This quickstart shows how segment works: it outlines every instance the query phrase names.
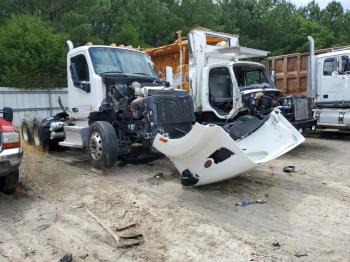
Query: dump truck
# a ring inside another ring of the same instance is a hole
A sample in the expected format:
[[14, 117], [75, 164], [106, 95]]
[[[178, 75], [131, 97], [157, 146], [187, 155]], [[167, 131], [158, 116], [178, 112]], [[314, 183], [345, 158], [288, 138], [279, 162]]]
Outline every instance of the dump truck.
[[268, 63], [270, 68], [276, 72], [276, 77], [277, 85], [285, 94], [294, 95], [307, 95], [312, 101], [313, 114], [317, 121], [317, 127], [323, 130], [350, 130], [350, 46], [346, 46], [315, 50], [315, 46], [314, 39], [309, 36], [308, 39], [310, 47], [310, 52], [304, 53], [287, 54], [282, 56], [270, 57]]
[[190, 31], [187, 37], [183, 38], [179, 31], [177, 40], [172, 44], [147, 50], [155, 65], [159, 75], [176, 87], [188, 91], [194, 99], [196, 117], [199, 122], [225, 121], [247, 113], [259, 117], [270, 113], [275, 107], [279, 107], [283, 115], [301, 132], [314, 130], [316, 125], [316, 119], [313, 118], [310, 100], [304, 96], [282, 96], [281, 91], [277, 89], [273, 79], [263, 64], [248, 60], [267, 57], [269, 52], [240, 46], [238, 35], [223, 33], [201, 28], [197, 28]]
[[[232, 97], [224, 97], [215, 101], [215, 106], [224, 110], [217, 113], [221, 121], [211, 121], [209, 117], [206, 124], [196, 122], [195, 109], [199, 103], [210, 106], [211, 95], [203, 89], [190, 94], [183, 89], [170, 87], [168, 82], [160, 80], [150, 57], [146, 52], [128, 48], [104, 45], [87, 45], [74, 48], [73, 43], [68, 41], [69, 50], [67, 58], [68, 106], [59, 101], [62, 112], [44, 119], [25, 119], [22, 125], [23, 137], [26, 141], [48, 149], [63, 147], [81, 148], [86, 150], [94, 166], [102, 169], [112, 167], [119, 157], [126, 156], [132, 152], [135, 147], [147, 150], [157, 150], [170, 158], [180, 172], [182, 184], [188, 186], [208, 184], [230, 178], [284, 154], [304, 141], [304, 137], [285, 119], [278, 108], [258, 117], [242, 109], [240, 115], [232, 112], [232, 102], [237, 100], [234, 107], [241, 106], [241, 96], [232, 93]], [[228, 75], [226, 70], [233, 70], [225, 67], [214, 72], [219, 76], [218, 83], [226, 83]]]

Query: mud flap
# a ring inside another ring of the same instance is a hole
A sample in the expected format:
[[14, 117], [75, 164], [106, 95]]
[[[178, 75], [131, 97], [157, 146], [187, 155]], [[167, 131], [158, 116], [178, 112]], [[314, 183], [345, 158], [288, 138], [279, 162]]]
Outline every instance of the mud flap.
[[181, 181], [186, 181], [185, 185], [202, 185], [217, 182], [234, 177], [259, 165], [281, 156], [302, 143], [305, 139], [282, 115], [279, 110], [275, 110], [270, 114], [269, 118], [263, 125], [250, 135], [238, 141], [234, 141], [222, 127], [215, 125], [203, 125], [196, 123], [188, 134], [181, 138], [177, 139], [170, 139], [159, 134], [155, 138], [153, 145], [157, 150], [169, 157], [183, 177]]

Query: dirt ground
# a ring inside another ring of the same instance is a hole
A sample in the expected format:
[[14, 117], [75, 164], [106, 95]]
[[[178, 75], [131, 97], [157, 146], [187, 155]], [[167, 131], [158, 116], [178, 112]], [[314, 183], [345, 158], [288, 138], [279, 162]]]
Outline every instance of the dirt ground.
[[[111, 171], [102, 174], [92, 169], [85, 155], [75, 149], [48, 154], [27, 146], [21, 170], [21, 184], [14, 196], [0, 195], [0, 261], [57, 261], [66, 254], [73, 254], [73, 261], [350, 261], [350, 135], [321, 135], [307, 138], [306, 142], [288, 154], [234, 179], [216, 184], [194, 188], [183, 187], [179, 182], [179, 175], [168, 159], [162, 158], [152, 159], [149, 155], [138, 161], [134, 159], [118, 163]], [[117, 233], [121, 235], [143, 234], [145, 241], [141, 245], [129, 248], [120, 248], [111, 236], [99, 226], [93, 218], [87, 214], [86, 207], [113, 228], [133, 221], [137, 226]], [[245, 206], [235, 206], [241, 201], [254, 201], [259, 199], [267, 203]], [[285, 165], [296, 165], [296, 172], [288, 174], [281, 171]], [[154, 177], [159, 172], [163, 172], [163, 177]]]

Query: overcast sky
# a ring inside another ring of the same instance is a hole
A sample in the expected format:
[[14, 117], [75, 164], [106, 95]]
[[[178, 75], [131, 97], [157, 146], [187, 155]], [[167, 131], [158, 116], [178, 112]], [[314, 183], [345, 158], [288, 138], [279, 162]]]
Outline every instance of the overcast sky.
[[[291, 2], [297, 5], [298, 7], [301, 6], [307, 5], [311, 0], [288, 0]], [[331, 2], [331, 0], [316, 0], [316, 1], [319, 5], [322, 8], [326, 7], [329, 2]], [[344, 8], [349, 10], [350, 8], [350, 0], [338, 0], [336, 1], [341, 2]]]

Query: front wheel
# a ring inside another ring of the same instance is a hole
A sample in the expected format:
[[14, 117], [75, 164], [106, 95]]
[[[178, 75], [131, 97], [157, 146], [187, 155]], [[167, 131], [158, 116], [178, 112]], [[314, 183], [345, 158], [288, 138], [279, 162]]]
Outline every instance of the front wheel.
[[97, 121], [92, 123], [89, 129], [89, 142], [88, 151], [90, 158], [92, 162], [95, 167], [100, 169], [113, 167], [117, 159], [119, 150], [118, 139], [115, 131], [113, 127], [109, 122], [103, 121]]

